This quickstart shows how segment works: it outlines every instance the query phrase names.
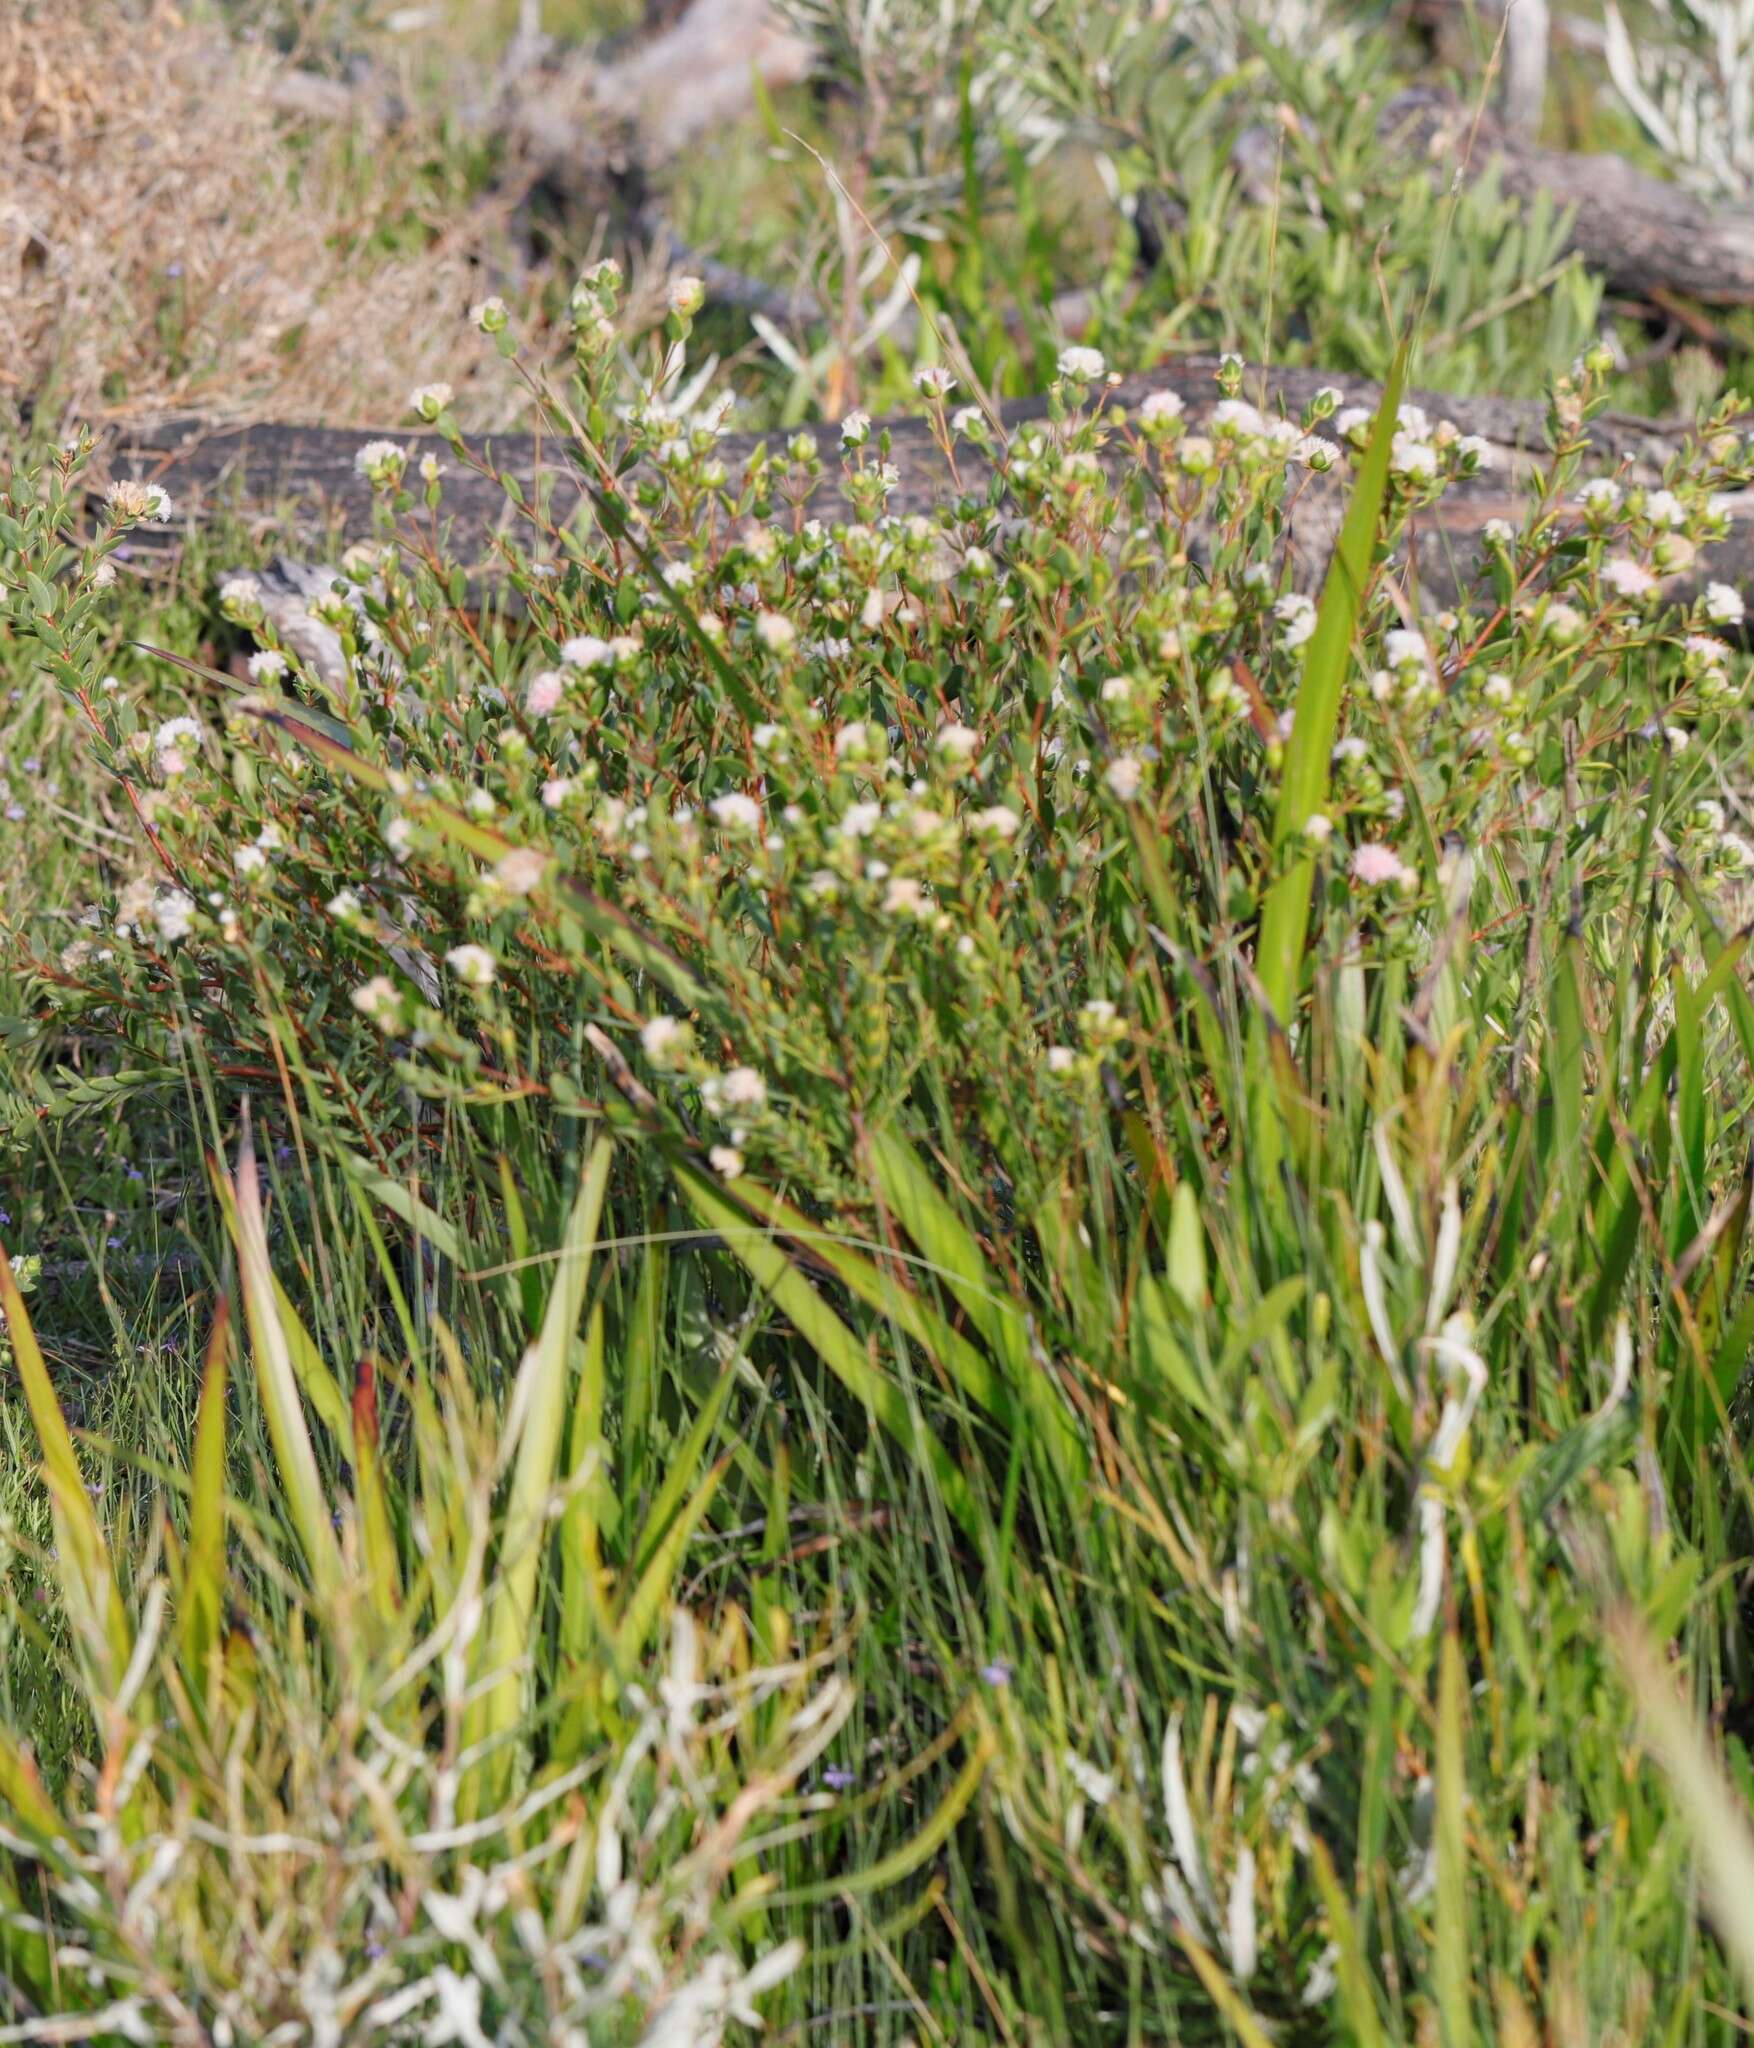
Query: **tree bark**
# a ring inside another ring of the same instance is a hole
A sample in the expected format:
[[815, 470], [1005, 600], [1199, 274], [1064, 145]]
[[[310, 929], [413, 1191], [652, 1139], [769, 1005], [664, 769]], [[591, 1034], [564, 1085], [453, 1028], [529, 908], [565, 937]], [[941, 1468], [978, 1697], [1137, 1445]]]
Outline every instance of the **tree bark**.
[[[230, 506], [294, 546], [370, 534], [372, 493], [354, 470], [354, 456], [369, 433], [304, 425], [229, 426], [187, 417], [120, 433], [106, 451], [109, 472], [164, 484], [184, 525]], [[1490, 519], [1520, 517], [1528, 474], [1545, 456], [1545, 408], [1537, 402], [1419, 392], [1411, 400], [1488, 443], [1490, 468], [1454, 486], [1415, 522], [1408, 567], [1428, 591], [1450, 596], [1473, 580], [1483, 556], [1482, 530]], [[531, 530], [498, 481], [461, 469], [438, 436], [422, 432], [401, 437], [417, 460], [432, 451], [447, 467], [442, 517], [449, 525], [448, 552], [478, 575], [493, 575], [496, 536]], [[923, 418], [885, 420], [901, 479], [889, 509], [904, 514], [927, 510], [991, 483], [992, 466], [963, 442], [951, 471]], [[589, 509], [589, 496], [558, 443], [519, 431], [470, 441], [477, 459], [516, 482], [520, 496], [560, 524]], [[1671, 424], [1611, 413], [1593, 424], [1594, 472], [1652, 484], [1683, 446], [1684, 434]], [[1334, 541], [1349, 484], [1344, 466], [1328, 476], [1310, 475], [1300, 483], [1291, 522], [1289, 561], [1298, 588], [1317, 588]], [[1381, 390], [1367, 380], [1317, 371], [1250, 369], [1244, 374], [1244, 393], [1266, 408], [1297, 418], [1323, 386], [1339, 390], [1342, 404], [1375, 407]], [[1215, 359], [1191, 357], [1121, 383], [1107, 402], [1134, 408], [1154, 390], [1178, 393], [1195, 432], [1218, 400]], [[1703, 552], [1692, 575], [1735, 584], [1754, 602], [1754, 492], [1730, 499], [1731, 537]], [[812, 427], [825, 469], [808, 511], [827, 520], [851, 516], [841, 489], [838, 428]], [[757, 445], [783, 437], [732, 433], [719, 446], [733, 480]], [[1001, 408], [1008, 433], [1046, 414], [1044, 399], [1024, 399]], [[1110, 451], [1117, 468], [1127, 459], [1117, 435]]]

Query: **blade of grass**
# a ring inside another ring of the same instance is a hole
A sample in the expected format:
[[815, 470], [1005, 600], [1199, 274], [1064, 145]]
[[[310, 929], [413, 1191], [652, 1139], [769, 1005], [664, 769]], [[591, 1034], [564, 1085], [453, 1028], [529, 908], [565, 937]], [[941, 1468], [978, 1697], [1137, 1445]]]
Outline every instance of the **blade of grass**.
[[464, 1782], [460, 1806], [471, 1818], [491, 1809], [509, 1788], [514, 1758], [506, 1739], [517, 1724], [526, 1682], [518, 1666], [530, 1640], [549, 1517], [549, 1498], [560, 1456], [571, 1351], [583, 1305], [613, 1153], [613, 1140], [603, 1135], [588, 1158], [560, 1252], [559, 1264], [538, 1335], [526, 1352], [512, 1396], [511, 1412], [519, 1418], [517, 1448], [495, 1576], [484, 1621], [472, 1647], [473, 1678], [478, 1689], [464, 1718], [464, 1747], [485, 1746]]
[[[1344, 684], [1352, 662], [1352, 647], [1379, 529], [1399, 401], [1406, 373], [1409, 346], [1404, 340], [1397, 350], [1325, 581], [1305, 660], [1275, 817], [1273, 843], [1281, 855], [1293, 845], [1310, 816], [1325, 803]], [[1270, 1008], [1282, 1024], [1289, 1023], [1307, 930], [1315, 863], [1313, 854], [1298, 854], [1272, 887], [1263, 911], [1255, 968]]]
[[352, 1409], [352, 1459], [361, 1554], [372, 1602], [382, 1620], [393, 1623], [401, 1605], [403, 1589], [381, 1459], [376, 1360], [365, 1351], [357, 1363]]
[[[0, 1725], [0, 1810], [9, 1811], [46, 1851], [52, 1852], [71, 1841], [72, 1832], [46, 1791], [30, 1752], [15, 1741], [9, 1730]], [[56, 1853], [52, 1859], [59, 1866], [65, 1859]]]
[[1694, 1710], [1678, 1693], [1673, 1676], [1636, 1614], [1624, 1609], [1609, 1617], [1608, 1639], [1629, 1690], [1636, 1701], [1646, 1739], [1672, 1785], [1683, 1820], [1698, 1849], [1719, 1932], [1750, 1996], [1754, 1998], [1754, 1831], [1745, 1806], [1710, 1751]]
[[[568, 1449], [569, 1484], [560, 1542], [560, 1646], [563, 1668], [583, 1670], [594, 1638], [611, 1639], [615, 1621], [604, 1594], [599, 1538], [605, 1509], [612, 1517], [617, 1511], [607, 1466], [608, 1452], [603, 1433], [605, 1314], [600, 1298], [589, 1319], [578, 1388], [575, 1396]], [[564, 1711], [555, 1750], [563, 1760], [578, 1756], [587, 1738], [588, 1717], [584, 1702], [575, 1699]]]
[[663, 1482], [654, 1498], [638, 1540], [631, 1553], [634, 1571], [643, 1571], [665, 1540], [688, 1491], [702, 1467], [708, 1447], [735, 1382], [735, 1372], [728, 1368], [721, 1370], [706, 1398], [702, 1401], [683, 1442], [672, 1450]]
[[1077, 1485], [1087, 1468], [1084, 1450], [1054, 1388], [1033, 1361], [1024, 1318], [990, 1266], [972, 1232], [967, 1229], [912, 1147], [891, 1132], [873, 1134], [869, 1146], [883, 1198], [999, 1361], [1007, 1392], [1034, 1424], [1061, 1479]]
[[1357, 1926], [1325, 1843], [1316, 1837], [1311, 1844], [1315, 1873], [1336, 1955], [1336, 1968], [1341, 2006], [1350, 2035], [1359, 2048], [1381, 2048], [1383, 2036], [1358, 1935]]
[[677, 1166], [676, 1182], [703, 1225], [722, 1234], [729, 1249], [808, 1343], [821, 1360], [899, 1445], [924, 1466], [952, 1515], [971, 1536], [979, 1533], [979, 1519], [966, 1478], [955, 1466], [943, 1446], [919, 1422], [900, 1387], [874, 1368], [854, 1332], [836, 1315], [772, 1237], [751, 1224], [748, 1214], [692, 1167]]
[[0, 1246], [0, 1302], [15, 1361], [43, 1458], [43, 1468], [53, 1507], [58, 1571], [68, 1612], [88, 1650], [91, 1680], [100, 1700], [108, 1700], [127, 1666], [131, 1652], [131, 1633], [105, 1539], [81, 1473], [71, 1437], [10, 1261]]
[[220, 1295], [207, 1345], [191, 1473], [191, 1500], [183, 1630], [184, 1664], [198, 1701], [207, 1694], [209, 1659], [222, 1642], [225, 1554], [225, 1435], [228, 1364], [231, 1338], [229, 1297]]
[[[349, 1415], [347, 1399], [277, 1276], [271, 1276], [272, 1311], [283, 1335], [295, 1380], [318, 1419], [340, 1445], [348, 1441]], [[209, 1159], [209, 1171], [230, 1236], [235, 1244], [240, 1236], [236, 1189], [218, 1161]]]
[[1177, 1924], [1175, 1934], [1212, 2001], [1245, 2048], [1273, 2048], [1272, 2040], [1245, 2001], [1229, 1982], [1210, 1951], [1184, 1926]]
[[262, 1217], [253, 1145], [246, 1117], [240, 1141], [238, 1164], [233, 1183], [233, 1219], [241, 1285], [257, 1382], [290, 1516], [317, 1594], [327, 1604], [339, 1593], [345, 1572], [319, 1469], [306, 1424], [286, 1330], [281, 1320]]
[[1004, 1379], [977, 1347], [957, 1333], [931, 1305], [830, 1230], [823, 1228], [778, 1195], [745, 1178], [739, 1185], [739, 1198], [779, 1231], [810, 1250], [854, 1296], [895, 1321], [914, 1342], [943, 1365], [967, 1395], [1007, 1427], [1014, 1411]]
[[943, 1843], [973, 1799], [997, 1745], [991, 1731], [983, 1728], [965, 1765], [937, 1807], [912, 1838], [873, 1864], [785, 1894], [786, 1904], [799, 1905], [880, 1890], [901, 1880], [920, 1867]]
[[633, 1667], [673, 1595], [675, 1575], [687, 1545], [706, 1514], [731, 1462], [729, 1455], [710, 1467], [698, 1488], [672, 1520], [627, 1601], [615, 1635], [616, 1656], [623, 1670]]
[[1459, 1641], [1452, 1630], [1444, 1636], [1440, 1658], [1435, 1781], [1436, 1802], [1435, 1821], [1436, 1871], [1434, 1986], [1444, 2048], [1472, 2048], [1475, 2040], [1469, 2013], [1469, 1945], [1465, 1820], [1466, 1779], [1463, 1746], [1463, 1671]]

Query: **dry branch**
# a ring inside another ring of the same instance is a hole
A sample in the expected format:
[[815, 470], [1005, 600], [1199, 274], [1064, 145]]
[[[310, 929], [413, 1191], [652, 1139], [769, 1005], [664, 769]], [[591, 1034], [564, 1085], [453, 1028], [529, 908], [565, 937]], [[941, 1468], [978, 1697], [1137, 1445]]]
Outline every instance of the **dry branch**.
[[[119, 435], [108, 449], [109, 471], [163, 483], [183, 518], [198, 519], [229, 504], [274, 530], [309, 542], [336, 530], [356, 538], [371, 532], [371, 494], [353, 466], [365, 433], [302, 425], [223, 426], [187, 418]], [[1438, 505], [1419, 516], [1411, 544], [1416, 572], [1426, 588], [1451, 594], [1474, 575], [1487, 520], [1519, 517], [1529, 471], [1544, 458], [1545, 409], [1537, 402], [1421, 393], [1415, 402], [1489, 444], [1492, 466], [1477, 478], [1453, 485]], [[436, 451], [447, 466], [444, 509], [454, 556], [477, 568], [491, 568], [495, 534], [517, 531], [523, 518], [494, 478], [463, 470], [435, 435], [405, 436], [416, 456]], [[905, 513], [929, 509], [991, 482], [989, 463], [962, 443], [953, 475], [922, 418], [887, 420], [901, 481], [890, 508]], [[514, 478], [526, 503], [545, 502], [557, 524], [588, 510], [587, 495], [559, 445], [524, 432], [472, 440], [471, 453], [488, 468]], [[1669, 424], [1611, 413], [1594, 423], [1592, 437], [1599, 472], [1654, 483], [1684, 445], [1681, 430]], [[1290, 557], [1294, 580], [1306, 590], [1318, 584], [1334, 539], [1346, 489], [1344, 472], [1303, 482], [1293, 510]], [[1376, 405], [1380, 388], [1364, 379], [1309, 370], [1249, 370], [1243, 388], [1258, 402], [1296, 418], [1323, 385], [1338, 388], [1344, 404]], [[1218, 400], [1212, 358], [1195, 358], [1160, 367], [1115, 389], [1109, 403], [1136, 407], [1151, 391], [1175, 390], [1195, 428]], [[1736, 584], [1754, 600], [1754, 493], [1730, 501], [1731, 535], [1702, 554], [1696, 573]], [[813, 428], [825, 470], [809, 510], [826, 519], [848, 516], [839, 487], [838, 430], [830, 424]], [[733, 480], [765, 436], [729, 433], [720, 446]], [[1026, 398], [1002, 408], [1003, 425], [1012, 431], [1045, 414], [1045, 401]]]

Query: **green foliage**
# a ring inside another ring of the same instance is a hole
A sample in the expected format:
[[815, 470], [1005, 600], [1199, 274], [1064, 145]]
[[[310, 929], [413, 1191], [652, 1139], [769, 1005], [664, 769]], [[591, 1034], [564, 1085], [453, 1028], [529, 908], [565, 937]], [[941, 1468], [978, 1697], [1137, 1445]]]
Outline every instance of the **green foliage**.
[[[1531, 394], [1593, 339], [1603, 318], [1602, 284], [1565, 250], [1567, 220], [1550, 202], [1509, 199], [1491, 173], [1453, 192], [1397, 140], [1387, 110], [1409, 80], [1408, 50], [1379, 23], [1311, 5], [1010, 4], [945, 9], [907, 0], [876, 15], [826, 0], [802, 9], [829, 71], [864, 119], [848, 133], [814, 131], [800, 149], [795, 128], [770, 119], [774, 152], [791, 166], [791, 191], [771, 190], [746, 260], [762, 272], [799, 239], [816, 254], [811, 283], [830, 308], [857, 301], [865, 334], [894, 337], [877, 368], [861, 366], [843, 322], [825, 321], [804, 352], [786, 344], [788, 418], [852, 385], [863, 402], [888, 405], [902, 396], [907, 359], [937, 361], [946, 347], [963, 353], [982, 379], [1009, 393], [1043, 388], [1062, 332], [1053, 308], [1116, 359], [1139, 363], [1195, 345], [1235, 347], [1252, 359], [1386, 376], [1400, 335], [1420, 332], [1420, 379], [1444, 390]], [[684, 176], [682, 198], [738, 248], [738, 230]], [[911, 349], [899, 338], [916, 307], [918, 338]]]
[[[1727, 398], [1665, 480], [1590, 478], [1611, 353], [1551, 378], [1551, 450], [1464, 588], [1443, 600], [1399, 572], [1408, 532], [1486, 452], [1413, 409], [1266, 419], [1227, 364], [1213, 420], [1114, 409], [1095, 353], [1027, 336], [1051, 409], [1012, 437], [926, 380], [934, 431], [1004, 472], [928, 519], [890, 517], [889, 448], [848, 423], [838, 516], [812, 516], [822, 458], [796, 443], [726, 478], [685, 309], [643, 337], [606, 265], [572, 296], [575, 376], [539, 400], [589, 503], [568, 527], [517, 498], [497, 562], [506, 602], [477, 615], [445, 537], [446, 482], [376, 451], [381, 527], [316, 604], [340, 651], [328, 669], [279, 645], [258, 583], [227, 581], [205, 637], [125, 605], [107, 573], [150, 505], [115, 501], [86, 538], [80, 449], [18, 474], [0, 511], [6, 645], [37, 770], [16, 784], [37, 872], [0, 1004], [0, 1235], [42, 1262], [29, 1302], [0, 1261], [10, 1355], [0, 1549], [0, 1967], [18, 2007], [112, 2035], [704, 2042], [761, 2019], [879, 2041], [1713, 2039], [1738, 1994], [1742, 1841], [1720, 1783], [1744, 1793], [1747, 1298], [1746, 671], [1733, 593], [1672, 594], [1752, 468], [1739, 403]], [[985, 150], [972, 63], [947, 121], [957, 198], [946, 248], [920, 246], [922, 296], [1003, 371], [1011, 330], [978, 317], [993, 288], [1038, 292], [1054, 235], [989, 236], [989, 178], [1026, 203], [1027, 159]], [[1357, 119], [1322, 103], [1321, 130], [1367, 157], [1369, 69], [1289, 79], [1262, 48], [1163, 86], [1061, 64], [1060, 92], [1126, 93], [1139, 179], [1196, 93], [1227, 164], [1244, 72], [1292, 99], [1352, 77]], [[1359, 297], [1342, 201], [1234, 237], [1299, 280], [1251, 330], [1265, 342], [1307, 290], [1312, 353], [1382, 348]], [[1522, 293], [1551, 223], [1483, 293], [1479, 221], [1431, 216], [1379, 189], [1410, 223], [1381, 295], [1399, 317]], [[1556, 279], [1437, 352], [1452, 372], [1566, 359], [1588, 317]], [[1321, 607], [1286, 586], [1289, 507], [1337, 470], [1354, 495]], [[1223, 248], [1192, 121], [1162, 289], [1195, 301]], [[1654, 1640], [1680, 1665], [1720, 1754], [1663, 1695], [1648, 1719], [1660, 1776], [1633, 1748]], [[104, 827], [52, 854], [60, 805]]]

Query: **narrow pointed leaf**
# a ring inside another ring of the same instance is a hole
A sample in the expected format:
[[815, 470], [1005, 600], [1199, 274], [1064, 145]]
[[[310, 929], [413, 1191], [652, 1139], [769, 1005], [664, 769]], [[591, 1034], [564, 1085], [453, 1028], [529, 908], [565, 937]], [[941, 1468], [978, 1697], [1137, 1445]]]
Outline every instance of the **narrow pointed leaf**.
[[182, 1629], [184, 1662], [197, 1700], [205, 1698], [209, 1659], [222, 1642], [225, 1566], [225, 1430], [231, 1311], [228, 1296], [219, 1296], [207, 1345], [191, 1473], [191, 1501]]
[[825, 1301], [770, 1235], [752, 1225], [748, 1216], [717, 1185], [690, 1166], [676, 1168], [676, 1182], [703, 1225], [722, 1234], [729, 1249], [834, 1374], [898, 1444], [925, 1467], [953, 1516], [973, 1535], [979, 1522], [966, 1479], [914, 1412], [901, 1388], [873, 1366], [862, 1343]]
[[333, 1599], [343, 1580], [342, 1560], [318, 1463], [306, 1424], [286, 1330], [280, 1316], [262, 1216], [253, 1148], [247, 1127], [240, 1145], [238, 1169], [233, 1184], [233, 1215], [241, 1285], [257, 1384], [291, 1520], [319, 1599]]
[[18, 1282], [4, 1248], [0, 1246], [0, 1306], [42, 1455], [44, 1474], [54, 1505], [58, 1560], [64, 1599], [93, 1659], [91, 1677], [104, 1698], [126, 1668], [131, 1650], [131, 1634], [107, 1547]]
[[511, 1401], [519, 1433], [495, 1575], [486, 1614], [472, 1649], [472, 1674], [479, 1689], [464, 1719], [464, 1746], [491, 1745], [466, 1783], [462, 1809], [473, 1816], [488, 1809], [504, 1792], [513, 1758], [505, 1740], [517, 1724], [527, 1683], [518, 1666], [529, 1648], [539, 1585], [550, 1497], [559, 1466], [572, 1346], [578, 1330], [613, 1152], [613, 1140], [600, 1137], [587, 1161], [560, 1251], [559, 1265], [538, 1335], [525, 1353]]
[[[1315, 627], [1308, 644], [1275, 816], [1274, 845], [1283, 852], [1292, 847], [1308, 819], [1326, 800], [1344, 684], [1352, 662], [1353, 642], [1378, 535], [1400, 395], [1405, 381], [1408, 348], [1404, 341], [1396, 353], [1324, 584]], [[1282, 1024], [1290, 1020], [1308, 922], [1315, 863], [1311, 855], [1297, 854], [1272, 887], [1263, 914], [1255, 967], [1270, 1008]]]

